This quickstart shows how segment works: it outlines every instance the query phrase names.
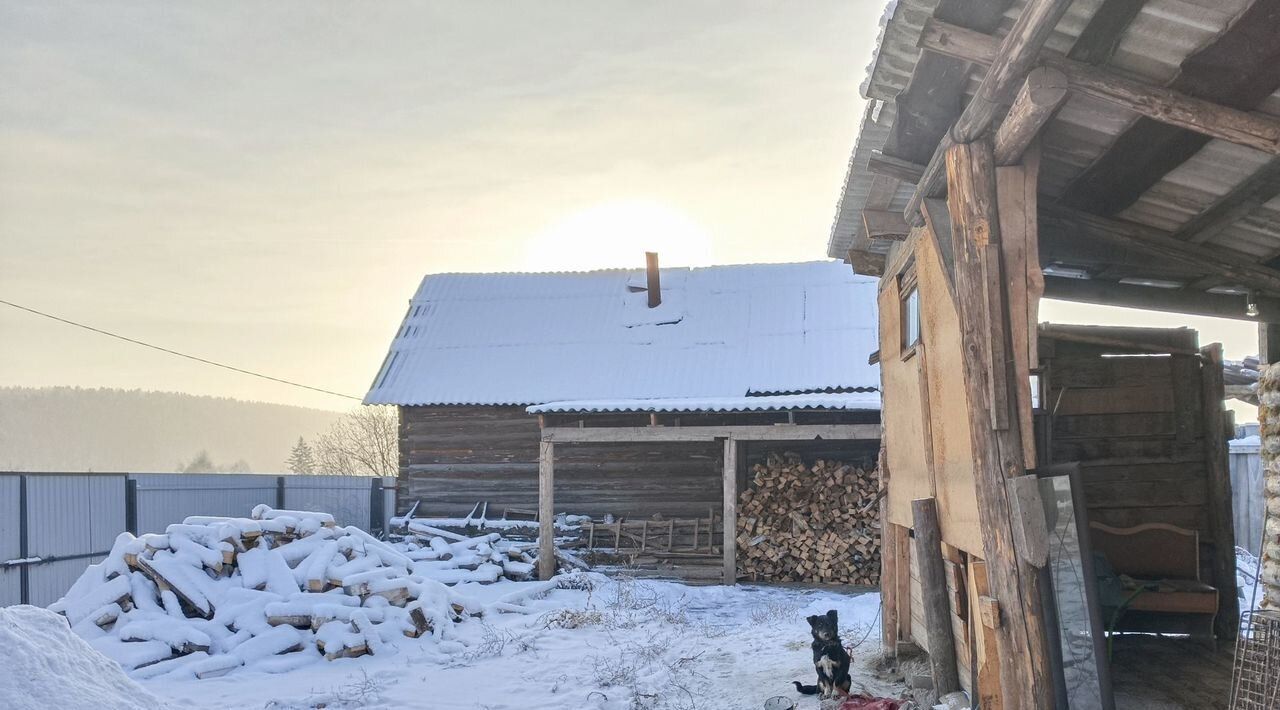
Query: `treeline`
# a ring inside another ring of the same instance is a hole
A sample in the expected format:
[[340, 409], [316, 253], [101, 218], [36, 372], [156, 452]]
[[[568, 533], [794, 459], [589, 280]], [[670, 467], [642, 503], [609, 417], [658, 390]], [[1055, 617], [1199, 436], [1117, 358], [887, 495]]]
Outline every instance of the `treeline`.
[[58, 471], [201, 472], [285, 472], [291, 446], [300, 436], [314, 441], [346, 418], [343, 413], [298, 407], [177, 393], [111, 389], [0, 387], [0, 470]]

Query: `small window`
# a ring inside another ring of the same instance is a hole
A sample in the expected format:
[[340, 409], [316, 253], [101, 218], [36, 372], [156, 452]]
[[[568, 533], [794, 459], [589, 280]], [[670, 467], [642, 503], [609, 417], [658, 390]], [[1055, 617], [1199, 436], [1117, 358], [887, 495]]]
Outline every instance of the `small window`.
[[904, 357], [908, 356], [913, 353], [915, 348], [921, 342], [919, 303], [919, 296], [915, 273], [914, 264], [910, 264], [899, 277], [899, 292], [901, 296], [901, 346]]

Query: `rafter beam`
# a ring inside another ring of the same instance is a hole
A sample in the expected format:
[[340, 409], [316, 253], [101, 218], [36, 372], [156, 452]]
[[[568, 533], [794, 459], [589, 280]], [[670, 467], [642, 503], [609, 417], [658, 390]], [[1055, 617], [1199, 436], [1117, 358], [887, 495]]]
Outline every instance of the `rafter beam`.
[[900, 241], [907, 237], [911, 228], [901, 213], [893, 210], [877, 209], [863, 209], [862, 214], [865, 233], [869, 239]]
[[1225, 196], [1180, 228], [1174, 236], [1185, 241], [1199, 244], [1209, 241], [1233, 224], [1251, 213], [1280, 194], [1280, 158], [1275, 158], [1234, 188]]
[[[1242, 111], [1166, 88], [1155, 86], [1081, 63], [1052, 52], [1043, 52], [1039, 58], [1043, 63], [1058, 69], [1067, 76], [1071, 90], [1114, 104], [1161, 122], [1280, 156], [1280, 119], [1261, 113]], [[994, 64], [1001, 49], [1001, 41], [997, 38], [931, 19], [926, 21], [918, 45], [923, 49], [982, 64]]]
[[1072, 47], [1068, 55], [1072, 59], [1094, 65], [1104, 64], [1111, 58], [1125, 32], [1146, 3], [1146, 0], [1105, 0], [1101, 6], [1096, 10]]
[[941, 195], [945, 186], [945, 155], [952, 146], [973, 141], [985, 133], [1015, 86], [1023, 80], [1059, 21], [1071, 4], [1071, 0], [1031, 0], [1023, 9], [1003, 40], [999, 40], [988, 64], [988, 69], [974, 95], [943, 139], [935, 149], [923, 175], [904, 212], [906, 220], [915, 227], [924, 224], [920, 209], [924, 199]]
[[917, 184], [924, 170], [924, 166], [919, 164], [891, 156], [879, 151], [873, 151], [868, 159], [868, 171], [874, 174], [891, 177], [910, 184]]
[[1047, 67], [1037, 67], [1028, 74], [1008, 113], [996, 132], [994, 140], [994, 156], [997, 165], [1004, 166], [1016, 164], [1041, 129], [1067, 98], [1067, 78], [1061, 71]]
[[1181, 241], [1166, 232], [1131, 222], [1107, 218], [1063, 208], [1051, 208], [1041, 211], [1041, 220], [1050, 223], [1056, 223], [1055, 227], [1163, 258], [1187, 264], [1199, 270], [1222, 275], [1229, 281], [1248, 288], [1265, 291], [1272, 294], [1280, 294], [1280, 271], [1257, 264], [1253, 257], [1231, 249], [1219, 247], [1210, 248]]
[[[1191, 291], [1187, 289], [1166, 289], [1092, 280], [1083, 280], [1046, 276], [1044, 297], [1051, 299], [1193, 315], [1245, 320], [1257, 320], [1246, 315], [1247, 304], [1245, 296]], [[1280, 299], [1259, 296], [1255, 298], [1262, 320], [1280, 320]]]

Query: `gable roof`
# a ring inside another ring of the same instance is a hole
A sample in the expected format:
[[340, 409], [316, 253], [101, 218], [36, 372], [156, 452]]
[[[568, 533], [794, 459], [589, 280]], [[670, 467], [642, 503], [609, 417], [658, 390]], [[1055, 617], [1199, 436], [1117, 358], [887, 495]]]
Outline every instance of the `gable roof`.
[[[630, 400], [663, 400], [663, 410], [680, 411], [678, 400], [714, 398], [717, 411], [760, 409], [755, 396], [806, 393], [862, 393], [858, 397], [796, 400], [825, 408], [878, 409], [878, 397], [869, 405], [866, 393], [879, 390], [879, 370], [866, 359], [877, 347], [876, 279], [859, 276], [838, 261], [661, 269], [662, 304], [648, 309], [644, 270], [612, 270], [572, 273], [441, 274], [425, 276], [364, 402], [368, 404], [425, 405], [537, 405], [555, 402], [563, 412], [575, 401], [588, 400], [611, 409], [644, 409], [643, 401], [628, 407]], [[789, 400], [781, 397], [769, 408], [801, 408], [782, 406]], [[726, 398], [752, 399], [737, 406]]]

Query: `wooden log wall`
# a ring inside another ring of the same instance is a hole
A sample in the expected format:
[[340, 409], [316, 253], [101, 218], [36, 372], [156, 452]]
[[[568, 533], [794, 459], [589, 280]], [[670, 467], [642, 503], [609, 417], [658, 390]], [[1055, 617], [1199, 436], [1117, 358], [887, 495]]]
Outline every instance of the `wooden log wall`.
[[[400, 407], [400, 485], [397, 508], [401, 514], [420, 499], [419, 515], [465, 516], [478, 501], [489, 501], [492, 516], [508, 508], [537, 510], [539, 422], [518, 406], [430, 407]], [[721, 506], [720, 444], [692, 443], [557, 445], [555, 451], [555, 510], [597, 516], [608, 514], [639, 520], [660, 512], [665, 517], [697, 517]]]
[[[519, 406], [400, 407], [400, 479], [397, 510], [402, 514], [420, 499], [419, 515], [466, 516], [477, 501], [489, 501], [491, 515], [499, 515], [506, 509], [537, 510], [539, 421]], [[722, 444], [712, 442], [555, 445], [555, 510], [602, 517], [606, 514], [638, 520], [660, 513], [666, 518], [698, 518], [722, 507]], [[817, 441], [792, 443], [746, 442], [739, 466], [739, 491], [745, 488], [747, 471], [774, 451], [797, 451], [807, 458], [830, 458], [873, 467], [879, 441], [845, 442]], [[694, 415], [680, 417], [683, 424], [766, 424], [760, 416], [738, 420], [729, 415]], [[848, 414], [814, 412], [805, 414], [805, 423], [848, 422]], [[621, 415], [603, 415], [599, 424], [635, 424]]]

